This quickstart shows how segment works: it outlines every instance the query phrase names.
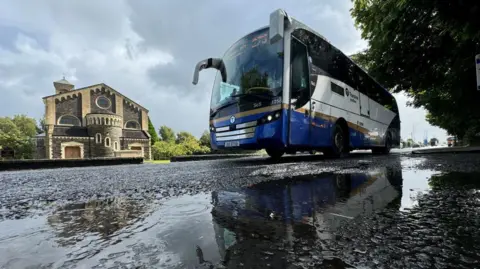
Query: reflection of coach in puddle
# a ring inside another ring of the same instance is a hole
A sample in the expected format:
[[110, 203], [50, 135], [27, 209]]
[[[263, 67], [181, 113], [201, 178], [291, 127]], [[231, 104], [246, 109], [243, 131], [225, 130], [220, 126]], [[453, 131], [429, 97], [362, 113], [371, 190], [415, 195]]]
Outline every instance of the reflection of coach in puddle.
[[330, 268], [350, 268], [340, 260], [329, 257], [328, 261], [321, 261], [327, 253], [321, 253], [322, 240], [331, 239], [336, 230], [345, 222], [350, 221], [358, 215], [367, 214], [395, 203], [401, 195], [401, 171], [384, 168], [370, 172], [343, 174], [323, 174], [316, 176], [305, 176], [266, 182], [233, 191], [221, 191], [212, 193], [212, 202], [214, 206], [212, 212], [217, 244], [225, 266], [229, 268], [285, 268], [294, 261], [302, 260], [322, 266], [329, 264]]

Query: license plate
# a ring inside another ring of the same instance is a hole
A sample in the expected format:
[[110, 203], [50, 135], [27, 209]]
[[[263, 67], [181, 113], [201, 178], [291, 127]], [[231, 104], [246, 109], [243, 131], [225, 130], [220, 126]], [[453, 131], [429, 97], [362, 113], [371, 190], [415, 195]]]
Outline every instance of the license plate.
[[239, 141], [228, 141], [226, 142], [225, 143], [225, 147], [237, 147], [241, 144], [240, 143]]

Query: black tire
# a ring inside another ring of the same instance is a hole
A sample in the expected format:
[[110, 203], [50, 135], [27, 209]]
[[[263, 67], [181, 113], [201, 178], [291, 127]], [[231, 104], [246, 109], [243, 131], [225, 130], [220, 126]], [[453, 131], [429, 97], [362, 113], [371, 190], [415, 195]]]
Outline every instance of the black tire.
[[391, 150], [392, 146], [392, 141], [391, 134], [389, 131], [385, 140], [385, 146], [381, 147], [375, 148], [372, 149], [372, 153], [377, 154], [389, 154]]
[[284, 154], [285, 152], [284, 150], [276, 149], [266, 149], [267, 154], [269, 155], [271, 159], [277, 160], [281, 158]]
[[324, 155], [336, 158], [341, 157], [349, 153], [348, 137], [347, 135], [348, 133], [344, 130], [342, 126], [338, 124], [334, 125], [334, 129], [332, 137], [332, 147], [324, 151]]

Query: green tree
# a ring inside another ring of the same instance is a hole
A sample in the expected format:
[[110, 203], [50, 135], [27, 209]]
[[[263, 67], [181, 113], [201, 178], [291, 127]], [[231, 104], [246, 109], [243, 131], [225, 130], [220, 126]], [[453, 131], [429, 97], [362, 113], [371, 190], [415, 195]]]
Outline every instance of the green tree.
[[158, 141], [153, 145], [152, 150], [152, 154], [154, 159], [157, 160], [164, 160], [169, 159], [172, 157], [177, 156], [186, 155], [187, 153], [184, 148], [175, 143], [163, 141]]
[[24, 136], [32, 138], [37, 134], [36, 124], [35, 120], [24, 115], [15, 115], [12, 120], [12, 121], [17, 127]]
[[413, 146], [415, 143], [413, 139], [412, 140], [411, 138], [407, 139], [407, 143], [406, 141], [407, 147], [413, 147]]
[[27, 117], [23, 115], [17, 115], [12, 118], [6, 117], [0, 117], [0, 147], [7, 147], [13, 149], [15, 152], [15, 158], [22, 159], [33, 158], [34, 151], [35, 149], [33, 141], [34, 137], [37, 133], [35, 120]]
[[351, 57], [368, 70], [370, 74], [386, 87], [398, 92], [402, 91], [413, 98], [412, 106], [423, 107], [429, 112], [427, 120], [430, 124], [438, 126], [460, 137], [480, 131], [480, 110], [476, 104], [480, 96], [480, 92], [476, 91], [474, 56], [480, 52], [480, 3], [471, 1], [467, 2], [458, 0], [447, 1], [436, 0], [353, 0], [354, 6], [351, 13], [364, 38], [369, 44], [369, 49]]
[[38, 125], [36, 127], [37, 134], [46, 133], [47, 126], [46, 125], [45, 117], [43, 117], [38, 120]]
[[161, 140], [167, 142], [175, 142], [176, 138], [175, 133], [170, 127], [164, 125], [160, 127], [159, 132]]
[[154, 126], [150, 119], [151, 118], [148, 118], [148, 122], [149, 126], [148, 127], [148, 131], [150, 135], [151, 139], [151, 145], [153, 145], [160, 140]]
[[211, 146], [210, 139], [210, 135], [209, 131], [205, 130], [207, 131], [204, 131], [204, 132], [200, 138], [200, 145], [203, 146], [210, 148]]
[[181, 131], [183, 132], [179, 132], [177, 135], [176, 143], [179, 144], [188, 142], [192, 141], [196, 141], [198, 142], [196, 138], [191, 134], [189, 132]]
[[364, 69], [368, 71], [374, 63], [372, 63], [372, 60], [368, 58], [368, 54], [367, 56], [368, 50], [364, 50], [364, 51], [359, 52], [350, 56], [351, 59], [358, 65]]
[[205, 146], [200, 145], [200, 142], [191, 134], [187, 132], [179, 132], [176, 141], [160, 141], [155, 143], [152, 148], [152, 154], [155, 159], [170, 159], [171, 157], [185, 155], [200, 154], [204, 154], [210, 152], [210, 148]]

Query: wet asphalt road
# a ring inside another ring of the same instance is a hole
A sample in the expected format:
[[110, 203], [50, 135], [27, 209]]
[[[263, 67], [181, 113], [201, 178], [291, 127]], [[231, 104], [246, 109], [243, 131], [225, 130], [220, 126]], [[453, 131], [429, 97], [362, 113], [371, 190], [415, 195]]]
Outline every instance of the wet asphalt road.
[[8, 172], [0, 172], [0, 268], [473, 268], [480, 267], [480, 154], [414, 156], [403, 154], [376, 157], [369, 154], [356, 154], [347, 159], [331, 160], [315, 157], [286, 157], [278, 164], [262, 158], [165, 164], [152, 164]]

